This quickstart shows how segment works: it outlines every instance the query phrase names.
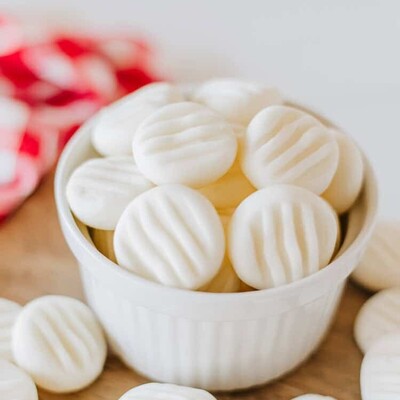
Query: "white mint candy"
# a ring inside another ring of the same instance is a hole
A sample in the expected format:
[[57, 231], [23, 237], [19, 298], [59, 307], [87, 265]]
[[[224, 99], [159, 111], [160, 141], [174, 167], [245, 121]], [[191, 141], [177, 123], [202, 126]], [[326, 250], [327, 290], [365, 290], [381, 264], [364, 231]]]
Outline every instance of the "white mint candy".
[[353, 280], [362, 286], [372, 291], [377, 291], [391, 287], [400, 286], [400, 221], [392, 220], [379, 220], [376, 226], [365, 253], [359, 264], [352, 275]]
[[228, 229], [228, 252], [234, 268], [240, 279], [252, 287], [259, 289], [264, 289], [280, 286], [303, 278], [316, 272], [329, 264], [335, 249], [338, 236], [339, 227], [337, 215], [328, 203], [310, 191], [295, 186], [285, 185], [275, 185], [256, 192], [241, 203], [232, 216]]
[[191, 98], [195, 89], [199, 86], [193, 83], [181, 83], [180, 82], [179, 87], [183, 94], [184, 99], [188, 101], [191, 101]]
[[154, 383], [148, 383], [134, 388], [125, 393], [119, 400], [143, 400], [147, 399], [156, 400], [216, 400], [214, 396], [204, 390], [188, 387], [170, 384]]
[[37, 400], [39, 399], [36, 387], [30, 376], [25, 372], [10, 362], [4, 360], [0, 360], [0, 399], [5, 400]]
[[181, 185], [161, 185], [141, 195], [131, 202], [122, 215], [115, 230], [114, 241], [114, 248], [118, 264], [125, 268], [146, 279], [168, 286], [190, 289], [197, 289], [210, 281], [217, 274], [224, 256], [225, 244], [223, 227], [216, 211], [210, 202], [203, 196], [196, 191]]
[[229, 122], [247, 125], [256, 114], [265, 107], [276, 104], [281, 104], [283, 100], [278, 90], [253, 82], [249, 82], [233, 79], [216, 79], [207, 81], [199, 86], [192, 95], [192, 100], [204, 104], [218, 112], [226, 118]]
[[224, 210], [222, 209], [236, 208], [242, 201], [256, 190], [251, 184], [243, 173], [238, 159], [237, 158], [229, 171], [223, 176], [215, 182], [198, 190], [209, 199], [217, 209]]
[[396, 400], [400, 399], [400, 331], [383, 337], [377, 342], [376, 342], [363, 359], [360, 377], [362, 400]]
[[22, 309], [20, 305], [14, 302], [4, 298], [0, 298], [0, 359], [5, 359], [11, 361], [13, 360], [11, 347], [12, 339], [12, 332], [15, 321]]
[[99, 252], [112, 261], [116, 263], [116, 259], [114, 249], [113, 241], [114, 235], [114, 231], [107, 230], [91, 229], [91, 237], [93, 242], [95, 246]]
[[199, 104], [188, 102], [182, 102], [165, 106], [155, 112], [147, 118], [139, 128], [135, 136], [133, 143], [136, 161], [139, 168], [146, 177], [156, 184], [175, 183], [183, 184], [198, 188], [214, 182], [224, 175], [231, 167], [236, 157], [237, 151], [237, 140], [230, 125], [220, 115], [204, 106]]
[[356, 319], [354, 327], [354, 335], [357, 343], [363, 353], [366, 353], [380, 338], [389, 333], [396, 331], [400, 331], [400, 288], [390, 288], [382, 291], [376, 294], [365, 303], [359, 312]]
[[106, 230], [113, 230], [126, 206], [138, 195], [154, 186], [148, 179], [144, 177], [135, 164], [133, 157], [124, 156], [118, 157], [97, 158], [89, 160], [80, 165], [72, 174], [68, 182], [66, 190], [66, 195], [71, 209], [78, 219], [88, 226], [99, 229]]
[[307, 394], [291, 399], [294, 400], [337, 400], [334, 398], [329, 396], [325, 396], [316, 394]]
[[233, 132], [237, 139], [240, 141], [242, 140], [246, 132], [247, 126], [233, 123], [232, 125], [231, 123], [231, 127], [233, 130]]
[[184, 100], [183, 95], [177, 87], [168, 83], [154, 83], [145, 86], [104, 109], [101, 113], [95, 126], [92, 131], [92, 144], [99, 153], [105, 156], [132, 155], [132, 141], [138, 127], [143, 121], [147, 117], [160, 107], [170, 103], [179, 102]]
[[28, 303], [23, 309], [16, 322], [13, 334], [13, 352], [16, 363], [30, 375], [38, 386], [51, 392], [60, 393], [76, 392], [88, 386], [99, 376], [103, 369], [107, 353], [107, 346], [102, 329], [91, 310], [83, 303], [75, 299], [62, 296], [45, 296]]
[[337, 130], [330, 130], [337, 141], [339, 148], [339, 160], [338, 167], [332, 180], [329, 186], [321, 196], [331, 204], [337, 213], [341, 214], [349, 210], [356, 200], [362, 188], [364, 171], [364, 165], [362, 155], [357, 146], [349, 136]]
[[328, 187], [337, 169], [339, 157], [338, 144], [328, 128], [314, 117], [300, 110], [285, 106], [271, 106], [258, 113], [251, 122], [243, 139], [242, 164], [243, 171], [252, 184], [258, 189], [274, 184], [291, 184], [305, 188], [317, 194], [323, 193]]

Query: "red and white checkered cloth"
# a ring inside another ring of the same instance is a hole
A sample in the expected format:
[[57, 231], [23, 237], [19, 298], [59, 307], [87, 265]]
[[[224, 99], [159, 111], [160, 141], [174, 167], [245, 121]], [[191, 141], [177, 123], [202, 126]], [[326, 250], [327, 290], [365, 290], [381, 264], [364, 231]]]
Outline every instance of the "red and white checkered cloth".
[[144, 42], [126, 37], [83, 37], [60, 35], [50, 35], [39, 43], [29, 43], [24, 39], [23, 28], [15, 21], [0, 15], [0, 222], [26, 199], [37, 186], [41, 178], [53, 165], [63, 147], [79, 126], [102, 106], [156, 79], [151, 70], [152, 53]]

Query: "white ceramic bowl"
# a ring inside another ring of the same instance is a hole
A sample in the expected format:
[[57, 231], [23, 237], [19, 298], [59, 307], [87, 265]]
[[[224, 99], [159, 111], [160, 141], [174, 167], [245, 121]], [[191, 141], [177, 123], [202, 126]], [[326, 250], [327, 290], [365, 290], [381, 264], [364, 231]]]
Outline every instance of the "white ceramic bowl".
[[364, 250], [373, 227], [377, 210], [377, 191], [375, 178], [368, 161], [364, 188], [357, 203], [350, 212], [347, 232], [340, 253], [330, 265], [313, 275], [288, 285], [272, 289], [251, 292], [227, 294], [217, 294], [188, 291], [161, 286], [136, 276], [113, 263], [99, 253], [77, 226], [67, 204], [65, 189], [68, 178], [74, 169], [86, 159], [96, 154], [90, 143], [90, 133], [93, 119], [80, 129], [64, 150], [58, 165], [55, 183], [55, 193], [59, 217], [64, 235], [79, 264], [85, 293], [89, 304], [105, 328], [112, 349], [126, 364], [152, 380], [192, 386], [217, 391], [242, 389], [266, 383], [287, 373], [306, 360], [317, 348], [330, 326], [348, 276], [356, 266]]

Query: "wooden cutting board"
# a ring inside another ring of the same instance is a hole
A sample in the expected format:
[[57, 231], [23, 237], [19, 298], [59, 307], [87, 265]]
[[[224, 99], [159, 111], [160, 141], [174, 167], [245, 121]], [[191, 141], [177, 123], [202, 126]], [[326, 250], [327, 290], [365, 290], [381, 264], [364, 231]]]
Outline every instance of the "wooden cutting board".
[[[62, 294], [83, 298], [77, 265], [64, 240], [58, 223], [53, 196], [53, 176], [49, 176], [42, 184], [38, 191], [7, 221], [0, 228], [0, 296], [24, 303], [38, 296], [50, 294]], [[299, 369], [277, 382], [261, 388], [233, 394], [217, 394], [217, 398], [223, 400], [289, 400], [304, 393], [318, 393], [332, 396], [340, 400], [360, 400], [359, 373], [362, 356], [354, 342], [352, 332], [354, 319], [360, 307], [369, 295], [350, 283], [347, 288], [336, 319], [330, 333], [317, 353]], [[100, 379], [87, 389], [77, 394], [65, 395], [50, 394], [40, 390], [40, 400], [118, 400], [123, 393], [134, 386], [144, 383], [146, 379], [129, 370], [118, 359], [110, 358]]]

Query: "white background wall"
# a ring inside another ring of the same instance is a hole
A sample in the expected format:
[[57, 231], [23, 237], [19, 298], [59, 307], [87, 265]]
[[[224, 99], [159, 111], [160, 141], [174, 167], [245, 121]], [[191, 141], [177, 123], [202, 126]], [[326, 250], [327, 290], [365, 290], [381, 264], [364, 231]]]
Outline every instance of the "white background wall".
[[400, 217], [400, 0], [340, 0], [332, 1], [310, 0], [283, 0], [279, 1], [253, 0], [66, 0], [0, 0], [0, 11], [10, 10], [26, 18], [64, 26], [83, 26], [87, 29], [133, 30], [144, 33], [157, 47], [162, 66], [174, 79], [187, 81], [226, 75], [260, 80], [278, 86], [287, 96], [311, 106], [323, 113], [353, 135], [369, 155], [376, 169], [382, 190], [381, 210], [383, 214]]

